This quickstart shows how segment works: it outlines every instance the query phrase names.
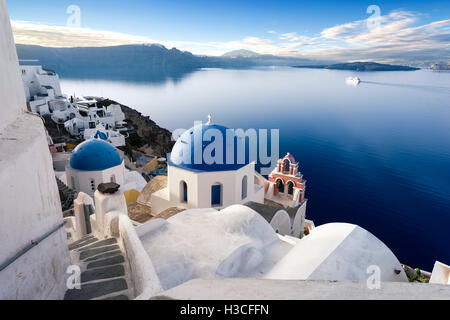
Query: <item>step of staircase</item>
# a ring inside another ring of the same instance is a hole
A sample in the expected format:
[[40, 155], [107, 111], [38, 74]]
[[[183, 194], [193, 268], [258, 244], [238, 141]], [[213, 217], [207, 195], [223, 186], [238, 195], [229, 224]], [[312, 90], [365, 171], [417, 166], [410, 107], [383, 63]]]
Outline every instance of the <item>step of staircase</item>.
[[62, 181], [57, 177], [55, 176], [61, 200], [61, 202], [62, 210], [65, 211], [70, 209], [73, 208], [73, 204], [74, 200], [77, 196], [78, 193], [70, 188]]
[[134, 291], [131, 285], [129, 265], [125, 255], [119, 245], [116, 238], [113, 237], [100, 240], [91, 235], [89, 235], [69, 245], [69, 249], [77, 259], [77, 263], [81, 269], [81, 289], [73, 289], [67, 290], [64, 299], [67, 300], [126, 300], [133, 299], [134, 295]]
[[70, 244], [69, 246], [69, 250], [73, 250], [84, 246], [91, 243], [98, 241], [99, 240], [92, 235], [91, 236], [87, 236]]

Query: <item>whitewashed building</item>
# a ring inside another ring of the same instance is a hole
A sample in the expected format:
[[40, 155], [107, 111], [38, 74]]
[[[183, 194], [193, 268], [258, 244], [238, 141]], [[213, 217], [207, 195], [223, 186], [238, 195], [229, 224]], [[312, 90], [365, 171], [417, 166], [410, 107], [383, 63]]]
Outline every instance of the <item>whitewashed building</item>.
[[[225, 139], [227, 128], [216, 124], [207, 123], [195, 126], [182, 134], [176, 142], [168, 159], [168, 180], [167, 187], [152, 194], [151, 199], [153, 213], [157, 213], [171, 207], [194, 208], [223, 208], [235, 204], [241, 204], [251, 201], [259, 203], [264, 203], [264, 186], [256, 183], [255, 174], [255, 163], [246, 160], [241, 163], [237, 160], [238, 137], [235, 137], [230, 148], [224, 147], [223, 153], [215, 163], [208, 163], [204, 156], [198, 161], [196, 154], [203, 153], [209, 146], [202, 140], [212, 133], [220, 133]], [[227, 153], [232, 153], [233, 160], [231, 164], [227, 162]]]
[[141, 192], [146, 184], [146, 180], [138, 173], [125, 168], [125, 163], [118, 151], [111, 143], [99, 138], [97, 139], [90, 139], [80, 144], [75, 148], [70, 156], [70, 160], [65, 169], [65, 173], [59, 177], [70, 188], [78, 192], [83, 192], [91, 196], [93, 196], [99, 184], [113, 182], [119, 184], [122, 191], [134, 189]]
[[98, 106], [96, 100], [81, 100], [74, 103], [74, 107], [66, 114], [63, 120], [65, 129], [73, 136], [84, 135], [84, 131], [88, 129], [94, 129], [99, 125], [103, 126], [107, 129], [115, 129], [120, 132], [126, 131], [125, 115], [119, 105], [113, 104], [106, 107]]
[[109, 143], [101, 139], [91, 139], [82, 143], [75, 148], [71, 154], [70, 161], [66, 169], [66, 177], [67, 183], [70, 188], [79, 192], [84, 192], [92, 197], [99, 184], [107, 182], [113, 182], [123, 186], [125, 181], [124, 174], [125, 169], [123, 160], [116, 149]]
[[122, 111], [120, 105], [114, 104], [105, 107], [97, 105], [98, 101], [92, 98], [81, 98], [71, 97], [69, 101], [67, 96], [62, 94], [59, 77], [55, 71], [44, 68], [38, 60], [20, 60], [20, 69], [28, 107], [31, 112], [43, 115], [51, 115], [53, 121], [57, 123], [64, 124], [66, 130], [73, 136], [83, 135], [85, 129], [94, 129], [97, 125], [101, 125], [108, 129], [116, 129], [120, 131], [126, 131], [125, 115]]
[[99, 138], [108, 142], [114, 146], [115, 147], [125, 146], [126, 142], [125, 140], [126, 138], [124, 135], [119, 132], [115, 130], [109, 129], [108, 131], [101, 123], [94, 128], [92, 129], [85, 129], [84, 132], [84, 140], [89, 140], [95, 138]]
[[20, 60], [20, 70], [24, 87], [27, 103], [31, 111], [43, 115], [51, 113], [49, 102], [56, 100], [65, 100], [65, 98], [62, 94], [58, 75], [54, 71], [42, 67], [41, 63], [37, 60]]

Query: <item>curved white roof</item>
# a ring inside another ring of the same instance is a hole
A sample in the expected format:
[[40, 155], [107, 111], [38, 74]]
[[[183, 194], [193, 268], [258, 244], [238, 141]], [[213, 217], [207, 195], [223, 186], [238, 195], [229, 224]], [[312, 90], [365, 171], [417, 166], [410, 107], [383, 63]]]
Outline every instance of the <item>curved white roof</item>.
[[[234, 205], [219, 211], [212, 209], [191, 209], [181, 212], [167, 220], [156, 219], [141, 226], [140, 239], [153, 264], [164, 289], [169, 289], [195, 278], [262, 278], [286, 280], [348, 280], [365, 281], [372, 275], [367, 272], [368, 267], [376, 264], [381, 270], [380, 281], [408, 281], [399, 262], [392, 252], [379, 240], [369, 232], [355, 225], [343, 223], [333, 223], [320, 226], [312, 230], [310, 235], [292, 242], [289, 237], [279, 237], [265, 219], [249, 207], [241, 205]], [[398, 275], [394, 270], [402, 270]]]
[[[219, 211], [211, 208], [207, 209], [192, 209], [181, 212], [165, 221], [155, 229], [140, 236], [143, 245], [153, 263], [164, 288], [168, 289], [194, 278], [229, 277], [243, 277], [252, 272], [263, 262], [265, 250], [272, 244], [280, 241], [275, 232], [266, 220], [253, 210], [243, 205], [234, 205]], [[156, 222], [148, 223], [148, 227], [153, 223], [162, 223]]]
[[[313, 229], [309, 235], [305, 237], [277, 263], [265, 277], [269, 279], [312, 280], [355, 280], [366, 281], [373, 272], [367, 269], [372, 266], [378, 266], [381, 272], [380, 281], [408, 281], [399, 261], [388, 247], [371, 233], [356, 225], [345, 223], [329, 223]], [[395, 270], [401, 270], [400, 274], [396, 274]]]

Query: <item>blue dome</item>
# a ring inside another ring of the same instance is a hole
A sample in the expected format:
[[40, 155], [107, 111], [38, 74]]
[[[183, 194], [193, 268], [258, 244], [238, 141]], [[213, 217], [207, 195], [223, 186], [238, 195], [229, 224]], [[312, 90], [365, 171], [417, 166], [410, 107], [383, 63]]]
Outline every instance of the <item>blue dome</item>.
[[104, 140], [98, 139], [90, 139], [78, 145], [72, 152], [70, 160], [70, 167], [73, 169], [83, 171], [99, 171], [111, 168], [121, 164], [122, 160], [116, 148]]
[[[236, 170], [249, 164], [248, 145], [245, 138], [238, 136], [227, 134], [228, 128], [220, 125], [212, 124], [200, 124], [184, 132], [178, 139], [168, 157], [170, 165], [193, 171], [225, 171]], [[244, 152], [242, 156], [242, 149]]]

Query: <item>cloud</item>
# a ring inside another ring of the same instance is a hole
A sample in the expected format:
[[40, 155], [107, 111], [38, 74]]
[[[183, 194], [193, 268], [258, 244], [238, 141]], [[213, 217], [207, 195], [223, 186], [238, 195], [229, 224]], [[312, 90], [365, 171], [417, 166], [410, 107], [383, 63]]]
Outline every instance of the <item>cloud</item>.
[[261, 53], [272, 54], [276, 53], [280, 49], [274, 41], [267, 39], [255, 37], [247, 37], [243, 39], [236, 41], [232, 41], [218, 44], [219, 48], [226, 52], [232, 50], [244, 49], [253, 51]]
[[418, 18], [415, 14], [409, 12], [399, 11], [394, 11], [387, 15], [376, 18], [379, 25], [377, 28], [371, 29], [368, 24], [372, 21], [368, 19], [361, 20], [335, 26], [330, 28], [324, 29], [321, 33], [322, 38], [329, 39], [333, 39], [350, 40], [356, 37], [373, 33], [388, 35], [401, 30], [410, 26], [416, 22]]
[[13, 21], [11, 23], [16, 43], [37, 45], [55, 47], [95, 46], [107, 46], [128, 44], [137, 43], [146, 43], [153, 42], [153, 40], [145, 37], [113, 32], [95, 30], [84, 28], [77, 28], [62, 26], [53, 26], [29, 22], [23, 21]]
[[365, 19], [334, 26], [323, 30], [318, 37], [303, 38], [295, 33], [278, 34], [280, 40], [286, 40], [304, 45], [308, 43], [309, 49], [304, 51], [299, 50], [296, 55], [306, 56], [318, 59], [328, 59], [340, 61], [351, 61], [358, 60], [405, 63], [413, 63], [418, 64], [435, 60], [448, 60], [450, 56], [450, 20], [435, 21], [424, 25], [417, 25], [422, 15], [415, 13], [403, 11], [393, 11], [387, 15], [378, 17], [379, 27], [370, 28], [370, 21]]
[[129, 44], [159, 43], [169, 48], [176, 47], [182, 50], [187, 50], [196, 54], [219, 55], [231, 50], [244, 49], [266, 54], [286, 55], [323, 60], [350, 61], [356, 60], [405, 63], [409, 64], [416, 63], [431, 62], [437, 60], [450, 60], [450, 20], [435, 21], [425, 24], [419, 24], [422, 14], [397, 10], [378, 18], [379, 28], [368, 28], [369, 19], [364, 19], [350, 22], [324, 29], [316, 35], [305, 35], [294, 32], [279, 32], [275, 30], [267, 31], [269, 39], [258, 37], [248, 36], [232, 41], [221, 42], [177, 41], [168, 41], [121, 33], [81, 28], [73, 28], [62, 26], [53, 26], [23, 21], [13, 21], [12, 25], [16, 43], [58, 47], [93, 46], [109, 46]]

